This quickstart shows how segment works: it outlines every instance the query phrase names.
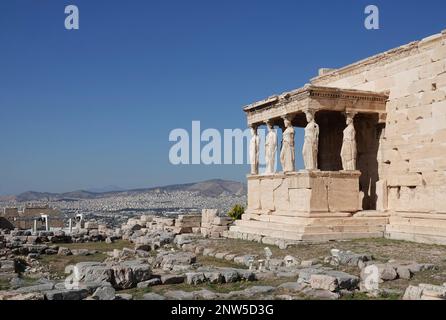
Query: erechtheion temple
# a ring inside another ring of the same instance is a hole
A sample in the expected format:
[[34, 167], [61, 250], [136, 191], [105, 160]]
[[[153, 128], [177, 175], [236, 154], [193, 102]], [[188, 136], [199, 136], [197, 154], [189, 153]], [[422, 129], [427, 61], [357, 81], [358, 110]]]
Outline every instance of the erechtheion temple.
[[[339, 69], [321, 69], [318, 75], [302, 88], [254, 103], [244, 108], [255, 138], [251, 139], [251, 164], [251, 173], [248, 177], [248, 208], [240, 221], [230, 229], [228, 236], [252, 240], [276, 239], [297, 240], [329, 240], [374, 237], [383, 237], [421, 242], [446, 244], [446, 31], [371, 57]], [[261, 126], [267, 126], [269, 130], [265, 145], [266, 170], [260, 174], [258, 167], [258, 142], [256, 131]], [[303, 150], [295, 150], [295, 127], [305, 128]], [[305, 170], [295, 170], [296, 156], [303, 157]], [[274, 161], [277, 157], [281, 165], [276, 173]], [[282, 131], [282, 141], [277, 141], [277, 129]]]

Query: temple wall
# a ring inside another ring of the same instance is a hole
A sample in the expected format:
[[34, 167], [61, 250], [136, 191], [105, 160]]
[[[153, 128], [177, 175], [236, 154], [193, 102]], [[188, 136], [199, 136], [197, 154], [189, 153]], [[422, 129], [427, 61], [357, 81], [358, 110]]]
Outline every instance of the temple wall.
[[[384, 131], [380, 133], [378, 129], [376, 133], [379, 142], [377, 173], [381, 184], [387, 184], [388, 188], [379, 188], [388, 191], [387, 208], [392, 211], [426, 213], [446, 213], [446, 202], [444, 197], [446, 190], [446, 32], [401, 47], [375, 56], [338, 70], [312, 79], [312, 84], [344, 88], [377, 91], [390, 91], [390, 97], [387, 106], [387, 118]], [[380, 194], [378, 208], [386, 207], [385, 195]], [[358, 149], [371, 147], [358, 142]], [[359, 163], [359, 170], [363, 169]]]
[[[386, 227], [385, 236], [389, 238], [428, 243], [446, 244], [446, 57], [446, 31], [375, 56], [327, 74], [314, 78], [311, 84], [344, 88], [378, 91], [389, 91], [390, 95], [387, 105], [387, 118], [384, 126], [376, 126], [376, 137], [379, 145], [378, 149], [375, 191], [371, 190], [371, 201], [376, 203], [376, 209], [390, 212], [389, 223]], [[358, 148], [369, 148], [369, 144], [364, 144], [358, 141]], [[357, 166], [360, 171], [364, 170], [360, 161]], [[367, 158], [372, 160], [373, 150]], [[361, 179], [360, 184], [364, 183], [367, 179]]]

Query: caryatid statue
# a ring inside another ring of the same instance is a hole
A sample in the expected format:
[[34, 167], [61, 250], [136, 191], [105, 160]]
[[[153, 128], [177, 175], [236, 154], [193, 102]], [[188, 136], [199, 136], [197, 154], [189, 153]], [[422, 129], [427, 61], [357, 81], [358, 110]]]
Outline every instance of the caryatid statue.
[[317, 162], [318, 154], [319, 132], [319, 127], [314, 118], [314, 112], [310, 111], [305, 111], [306, 119], [308, 123], [305, 129], [304, 141], [302, 154], [303, 154], [304, 165], [306, 170], [317, 170], [318, 166], [318, 160]]
[[285, 129], [282, 134], [282, 143], [280, 157], [283, 172], [291, 172], [295, 171], [295, 144], [294, 139], [295, 133], [294, 128], [289, 117], [283, 117], [284, 121]]
[[277, 134], [271, 122], [272, 121], [266, 121], [266, 124], [268, 129], [268, 133], [266, 137], [265, 146], [265, 159], [266, 165], [265, 174], [274, 174], [276, 170], [275, 166], [277, 147]]
[[259, 154], [260, 138], [258, 135], [257, 130], [258, 129], [254, 126], [251, 127], [251, 132], [252, 136], [250, 142], [250, 155], [251, 173], [252, 175], [256, 175], [258, 174], [259, 162]]
[[354, 114], [346, 114], [346, 122], [347, 126], [343, 132], [343, 142], [341, 150], [341, 155], [343, 170], [356, 170], [357, 149], [356, 140], [356, 134], [354, 126]]

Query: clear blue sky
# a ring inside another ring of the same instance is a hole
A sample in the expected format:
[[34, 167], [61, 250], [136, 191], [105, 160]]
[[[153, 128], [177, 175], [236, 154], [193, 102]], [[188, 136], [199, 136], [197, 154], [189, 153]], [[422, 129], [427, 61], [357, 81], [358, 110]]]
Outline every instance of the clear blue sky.
[[[338, 67], [446, 29], [446, 4], [445, 0], [404, 1], [320, 0], [306, 1], [202, 0], [177, 1], [107, 0], [1, 0], [0, 5], [0, 194], [14, 194], [29, 190], [60, 192], [78, 189], [114, 185], [126, 188], [151, 186], [218, 178], [243, 181], [248, 168], [244, 166], [172, 166], [167, 159], [171, 144], [168, 140], [169, 132], [175, 128], [190, 128], [192, 120], [200, 120], [204, 128], [245, 128], [246, 121], [242, 106], [270, 95], [303, 86], [322, 67]], [[381, 30], [369, 31], [364, 28], [364, 9], [367, 4], [377, 4], [381, 12]], [[67, 31], [64, 27], [64, 7], [69, 4], [78, 5], [80, 12], [80, 31]]]

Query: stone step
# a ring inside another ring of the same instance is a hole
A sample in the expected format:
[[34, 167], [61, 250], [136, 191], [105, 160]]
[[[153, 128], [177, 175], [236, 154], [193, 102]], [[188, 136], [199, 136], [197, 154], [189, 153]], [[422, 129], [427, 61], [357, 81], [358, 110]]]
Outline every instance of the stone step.
[[385, 223], [377, 224], [370, 224], [342, 225], [338, 224], [334, 225], [330, 225], [327, 221], [322, 225], [310, 224], [312, 225], [305, 225], [285, 224], [279, 223], [258, 221], [250, 220], [251, 221], [243, 220], [239, 220], [235, 222], [237, 226], [249, 227], [265, 229], [303, 233], [319, 233], [342, 232], [368, 232], [385, 231]]
[[270, 223], [263, 224], [258, 222], [250, 221], [244, 221], [235, 225], [229, 231], [236, 231], [245, 233], [258, 234], [270, 237], [294, 240], [318, 240], [322, 241], [329, 240], [361, 238], [376, 237], [383, 237], [385, 226], [351, 226], [327, 227], [323, 227], [311, 226], [296, 228], [296, 226], [274, 225]]
[[394, 240], [401, 240], [415, 242], [420, 243], [433, 244], [446, 245], [446, 236], [433, 235], [415, 234], [394, 231], [388, 232], [386, 230], [385, 237], [386, 238]]
[[395, 212], [390, 215], [393, 217], [404, 217], [408, 218], [427, 219], [442, 220], [446, 220], [446, 214], [444, 213], [420, 213], [402, 212]]
[[430, 219], [424, 219], [408, 217], [394, 216], [393, 216], [389, 218], [389, 224], [394, 225], [405, 225], [412, 226], [431, 227], [435, 227], [446, 228], [446, 220], [438, 219], [434, 220]]
[[364, 210], [366, 211], [361, 211], [355, 214], [354, 215], [355, 219], [357, 217], [389, 217], [390, 215], [390, 213], [389, 212], [385, 212], [374, 210]]
[[261, 228], [257, 228], [241, 226], [233, 226], [230, 228], [230, 232], [236, 232], [252, 234], [266, 236], [276, 238], [284, 239], [295, 240], [299, 241], [302, 240], [302, 234], [297, 232], [281, 231]]
[[344, 232], [338, 233], [316, 234], [305, 234], [302, 236], [302, 240], [307, 241], [319, 241], [342, 240], [351, 240], [355, 239], [374, 238], [382, 238], [384, 235], [384, 230], [372, 232]]
[[426, 226], [414, 225], [394, 224], [390, 224], [386, 226], [386, 232], [393, 233], [391, 232], [406, 233], [436, 236], [446, 237], [446, 227], [436, 226]]
[[333, 225], [341, 226], [348, 225], [384, 225], [388, 223], [388, 217], [368, 217], [362, 216], [358, 217], [338, 218], [306, 218], [290, 217], [270, 215], [262, 215], [244, 214], [243, 217], [243, 221], [258, 221], [276, 223], [299, 225], [305, 226], [306, 225], [322, 225], [320, 226]]
[[261, 215], [267, 215], [280, 216], [294, 218], [315, 218], [338, 217], [351, 217], [353, 214], [350, 212], [311, 212], [307, 212], [285, 211], [280, 211], [280, 213], [275, 212], [269, 213], [264, 212], [266, 211], [258, 210], [253, 210], [248, 208], [245, 213], [246, 214]]
[[365, 238], [382, 238], [384, 235], [384, 230], [376, 232], [342, 232], [320, 233], [301, 233], [282, 231], [263, 229], [249, 228], [236, 226], [232, 226], [229, 232], [233, 238], [237, 234], [245, 234], [260, 235], [273, 238], [297, 241], [314, 241], [319, 242], [323, 241], [340, 240], [347, 240]]

